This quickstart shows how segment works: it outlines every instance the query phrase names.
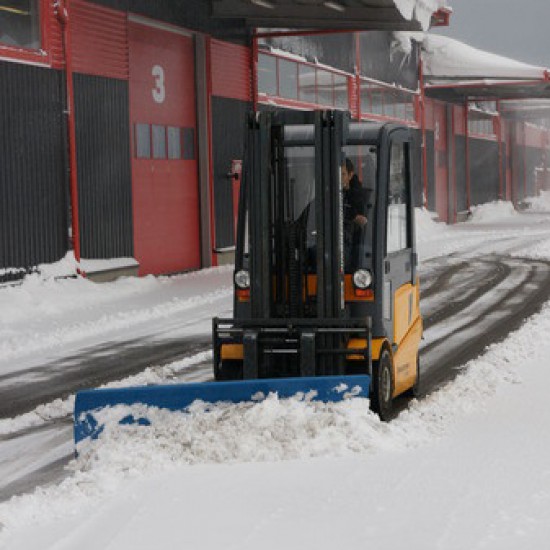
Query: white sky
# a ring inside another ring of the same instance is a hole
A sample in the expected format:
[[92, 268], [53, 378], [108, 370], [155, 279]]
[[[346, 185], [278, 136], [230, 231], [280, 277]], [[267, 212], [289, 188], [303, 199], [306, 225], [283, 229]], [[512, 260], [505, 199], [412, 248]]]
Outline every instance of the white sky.
[[456, 38], [476, 47], [532, 64], [550, 67], [550, 2], [546, 0], [447, 0], [453, 9], [451, 25], [448, 29], [436, 28], [435, 32]]

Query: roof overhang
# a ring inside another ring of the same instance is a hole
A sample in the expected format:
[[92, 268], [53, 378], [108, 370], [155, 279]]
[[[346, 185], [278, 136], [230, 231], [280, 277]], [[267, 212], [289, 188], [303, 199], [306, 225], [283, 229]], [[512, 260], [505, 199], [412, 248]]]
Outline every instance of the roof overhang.
[[[212, 14], [214, 18], [243, 20], [245, 25], [250, 28], [307, 29], [420, 31], [423, 27], [448, 25], [451, 9], [437, 7], [441, 3], [435, 0], [366, 0], [212, 0]], [[403, 10], [404, 5], [410, 10], [410, 14]], [[425, 7], [433, 5], [433, 9]], [[419, 10], [424, 10], [421, 16]]]
[[496, 80], [478, 79], [467, 82], [463, 81], [432, 84], [426, 84], [425, 89], [426, 95], [431, 98], [456, 103], [468, 101], [524, 100], [529, 99], [550, 99], [550, 79], [546, 76], [538, 80]]

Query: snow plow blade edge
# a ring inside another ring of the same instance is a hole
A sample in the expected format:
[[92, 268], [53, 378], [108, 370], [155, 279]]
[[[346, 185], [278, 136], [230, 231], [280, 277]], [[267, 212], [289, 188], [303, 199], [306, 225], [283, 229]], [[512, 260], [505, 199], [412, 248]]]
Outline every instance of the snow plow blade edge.
[[[369, 398], [371, 376], [365, 375], [296, 378], [260, 379], [224, 382], [211, 382], [89, 390], [78, 392], [76, 396], [74, 415], [74, 435], [75, 445], [87, 438], [96, 439], [104, 428], [94, 416], [94, 412], [109, 407], [140, 404], [172, 411], [184, 411], [195, 401], [199, 400], [206, 403], [213, 403], [221, 402], [238, 403], [250, 401], [259, 401], [270, 393], [276, 393], [281, 398], [287, 398], [302, 393], [315, 392], [307, 396], [312, 400], [326, 402], [337, 402], [351, 396]], [[147, 424], [143, 419], [135, 419], [129, 415], [120, 422]]]

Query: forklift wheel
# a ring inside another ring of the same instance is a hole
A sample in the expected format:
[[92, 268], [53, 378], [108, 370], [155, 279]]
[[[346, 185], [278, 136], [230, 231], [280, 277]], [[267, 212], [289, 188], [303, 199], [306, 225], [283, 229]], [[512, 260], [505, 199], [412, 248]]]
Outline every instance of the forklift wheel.
[[381, 354], [379, 359], [373, 366], [373, 389], [371, 399], [371, 409], [380, 416], [381, 420], [386, 421], [390, 419], [393, 407], [393, 376], [392, 359], [388, 350], [384, 349]]
[[215, 369], [215, 373], [214, 373], [216, 381], [221, 381], [242, 380], [243, 376], [242, 369], [242, 361], [234, 360], [226, 360], [224, 361], [220, 361], [220, 364]]
[[420, 358], [418, 353], [417, 355], [417, 376], [416, 381], [412, 388], [412, 395], [417, 399], [420, 395], [420, 386], [421, 382], [420, 369]]

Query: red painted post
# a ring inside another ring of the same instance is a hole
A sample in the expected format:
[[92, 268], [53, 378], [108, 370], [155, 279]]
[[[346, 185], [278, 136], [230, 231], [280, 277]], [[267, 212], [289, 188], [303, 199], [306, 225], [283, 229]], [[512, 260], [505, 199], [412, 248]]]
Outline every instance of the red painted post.
[[57, 5], [56, 10], [56, 15], [63, 28], [63, 44], [65, 63], [67, 98], [67, 116], [69, 149], [70, 183], [71, 220], [73, 249], [76, 261], [79, 262], [81, 258], [80, 241], [79, 218], [78, 182], [77, 167], [76, 136], [74, 110], [74, 95], [72, 50], [70, 24], [70, 0], [60, 0]]
[[428, 205], [428, 180], [427, 157], [426, 123], [426, 113], [425, 90], [423, 70], [423, 61], [420, 53], [419, 64], [419, 73], [420, 95], [420, 111], [421, 121], [422, 143], [423, 173], [423, 204], [426, 209]]

